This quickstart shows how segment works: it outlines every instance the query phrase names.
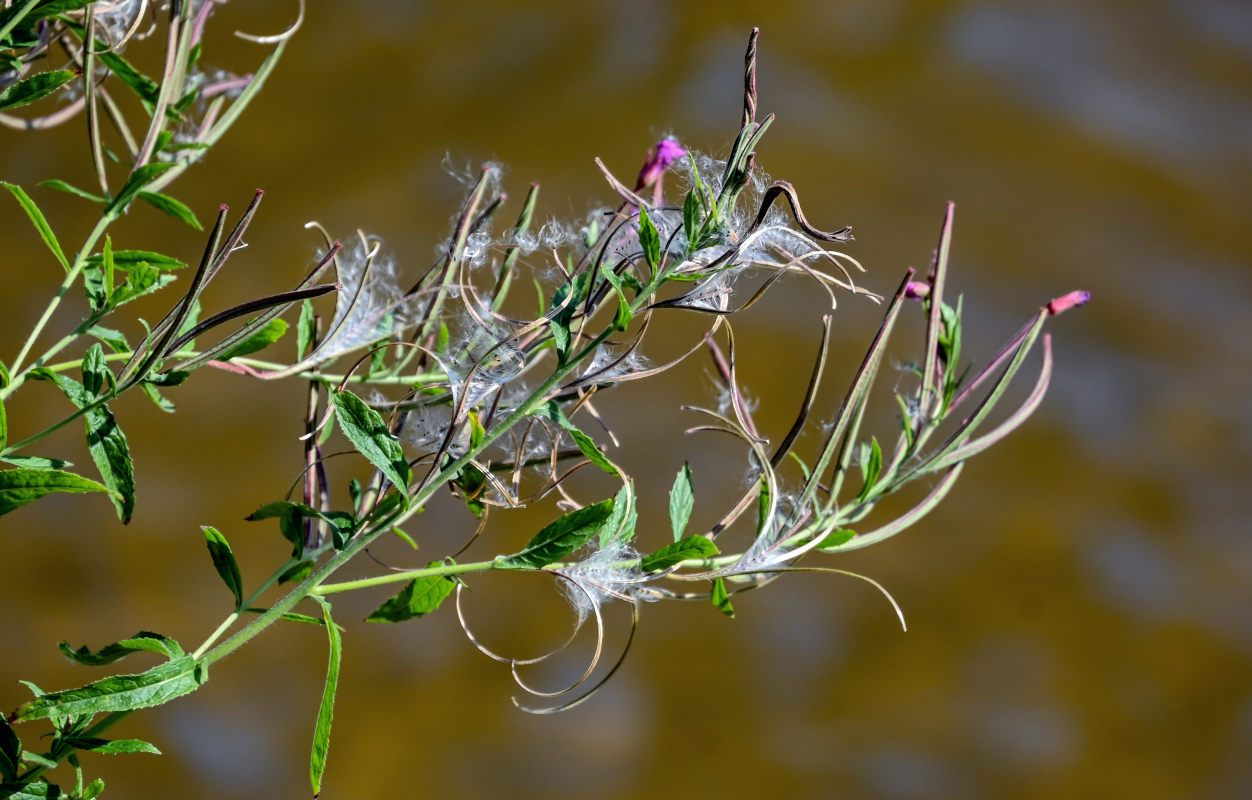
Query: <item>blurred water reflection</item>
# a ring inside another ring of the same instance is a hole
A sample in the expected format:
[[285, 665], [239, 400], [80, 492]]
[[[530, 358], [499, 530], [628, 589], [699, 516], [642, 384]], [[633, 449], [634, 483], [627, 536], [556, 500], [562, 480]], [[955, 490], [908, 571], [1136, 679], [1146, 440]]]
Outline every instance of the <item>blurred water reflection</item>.
[[[1246, 489], [1252, 463], [1252, 404], [1248, 404], [1252, 144], [1252, 11], [1238, 0], [1033, 3], [948, 1], [642, 4], [319, 2], [267, 92], [218, 151], [174, 192], [201, 212], [269, 190], [243, 267], [221, 277], [214, 304], [280, 288], [303, 270], [316, 244], [299, 226], [315, 217], [342, 236], [359, 225], [384, 237], [410, 273], [425, 267], [461, 191], [439, 165], [504, 160], [515, 199], [531, 179], [544, 182], [543, 217], [575, 217], [610, 198], [591, 157], [629, 175], [655, 138], [668, 132], [704, 152], [725, 148], [739, 114], [742, 48], [749, 26], [761, 25], [761, 108], [780, 116], [759, 154], [765, 169], [796, 184], [815, 225], [855, 225], [868, 286], [884, 292], [931, 251], [945, 199], [958, 201], [953, 282], [966, 296], [968, 348], [983, 357], [1042, 301], [1075, 287], [1093, 290], [1095, 303], [1053, 326], [1058, 364], [1051, 394], [1033, 423], [973, 464], [951, 499], [914, 532], [839, 564], [882, 580], [906, 609], [911, 631], [901, 634], [883, 601], [859, 583], [804, 576], [743, 598], [732, 623], [702, 605], [647, 609], [630, 662], [598, 699], [562, 716], [536, 719], [512, 708], [507, 674], [465, 645], [448, 613], [389, 629], [351, 625], [325, 796], [454, 792], [475, 797], [773, 795], [784, 797], [1236, 797], [1252, 795], [1252, 572]], [[19, 677], [56, 689], [86, 680], [52, 648], [59, 638], [96, 646], [148, 627], [192, 642], [215, 626], [226, 602], [204, 559], [198, 524], [221, 526], [253, 579], [277, 554], [273, 535], [235, 521], [283, 492], [297, 469], [300, 392], [204, 374], [200, 396], [174, 394], [180, 413], [159, 418], [141, 398], [116, 407], [136, 452], [140, 498], [134, 523], [122, 530], [93, 497], [36, 505], [1, 519], [0, 604], [10, 622], [0, 672], [0, 706], [20, 701]], [[167, 756], [87, 761], [119, 797], [272, 797], [300, 793], [325, 644], [304, 630], [280, 630], [220, 664], [205, 691], [128, 723], [124, 734], [154, 740]], [[743, 472], [732, 446], [681, 438], [677, 404], [709, 393], [702, 363], [606, 409], [620, 431], [643, 427], [621, 454], [659, 504], [678, 464], [691, 456], [698, 480], [696, 519], [714, 519]], [[802, 287], [786, 285], [747, 322], [744, 373], [767, 428], [785, 427], [809, 365], [775, 355], [811, 352], [820, 308]], [[57, 276], [12, 203], [0, 208], [0, 236], [10, 253], [0, 300], [0, 352], [10, 358]], [[0, 131], [0, 178], [24, 184], [88, 174], [77, 124], [41, 138]], [[248, 69], [258, 51], [228, 38], [230, 29], [280, 30], [293, 3], [233, 3], [220, 10], [207, 55], [217, 65]], [[477, 607], [485, 625], [544, 637], [567, 622], [545, 589], [507, 608]], [[199, 245], [174, 223], [132, 213], [115, 241], [189, 256]], [[848, 375], [875, 313], [848, 300], [839, 310], [835, 358]], [[79, 200], [37, 195], [65, 242], [82, 239]], [[42, 394], [10, 407], [10, 421], [52, 414]], [[53, 448], [84, 464], [78, 431], [65, 431]], [[344, 620], [363, 619], [378, 598], [343, 599]]]

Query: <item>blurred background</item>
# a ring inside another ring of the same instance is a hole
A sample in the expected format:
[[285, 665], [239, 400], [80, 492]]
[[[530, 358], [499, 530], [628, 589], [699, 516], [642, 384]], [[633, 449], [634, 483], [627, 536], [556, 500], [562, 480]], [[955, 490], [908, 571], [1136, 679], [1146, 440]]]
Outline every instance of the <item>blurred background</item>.
[[[205, 298], [209, 310], [289, 287], [308, 269], [319, 241], [301, 226], [314, 218], [345, 239], [357, 227], [382, 237], [410, 276], [431, 263], [464, 191], [458, 178], [489, 158], [507, 164], [513, 216], [530, 180], [542, 182], [540, 218], [574, 219], [615, 200], [591, 160], [598, 155], [629, 184], [650, 145], [667, 133], [699, 151], [723, 155], [738, 127], [746, 34], [760, 25], [759, 108], [779, 117], [758, 152], [763, 169], [796, 185], [810, 221], [827, 229], [853, 224], [866, 288], [890, 294], [908, 265], [927, 266], [947, 199], [958, 203], [948, 292], [965, 293], [967, 353], [984, 359], [1042, 303], [1074, 288], [1091, 290], [1094, 302], [1051, 323], [1057, 366], [1049, 398], [1022, 431], [972, 462], [949, 499], [920, 525], [883, 545], [827, 562], [881, 580], [905, 609], [906, 634], [881, 596], [859, 580], [800, 574], [739, 598], [731, 621], [704, 603], [647, 605], [627, 664], [595, 699], [563, 715], [531, 716], [514, 709], [509, 672], [464, 641], [451, 608], [395, 627], [361, 623], [386, 594], [339, 597], [345, 657], [324, 796], [605, 797], [1037, 797], [1234, 798], [1252, 796], [1252, 572], [1247, 493], [1252, 455], [1248, 306], [1252, 299], [1252, 5], [1234, 0], [997, 2], [857, 0], [780, 3], [314, 2], [270, 84], [221, 145], [169, 189], [209, 222], [221, 202], [241, 210], [257, 186], [268, 190], [248, 241]], [[0, 519], [0, 605], [5, 617], [0, 706], [9, 711], [28, 696], [18, 678], [59, 690], [97, 677], [55, 652], [57, 640], [98, 647], [148, 628], [195, 646], [229, 609], [229, 597], [208, 564], [199, 525], [221, 527], [254, 586], [286, 552], [272, 526], [241, 521], [255, 507], [283, 496], [299, 469], [303, 391], [205, 370], [170, 395], [180, 411], [166, 416], [137, 395], [114, 404], [136, 458], [139, 497], [134, 521], [124, 529], [100, 496], [48, 499]], [[322, 632], [292, 624], [270, 632], [219, 665], [201, 692], [127, 721], [116, 735], [152, 740], [166, 755], [83, 758], [116, 797], [295, 797], [306, 793], [308, 746], [325, 673]], [[712, 524], [742, 487], [747, 461], [734, 443], [680, 434], [697, 420], [678, 405], [715, 402], [710, 367], [702, 354], [660, 382], [627, 386], [600, 408], [624, 442], [613, 456], [639, 477], [645, 538], [664, 543], [665, 493], [684, 459], [696, 474], [695, 526]], [[743, 379], [767, 436], [783, 435], [807, 379], [825, 305], [808, 284], [785, 281], [738, 326]], [[0, 130], [0, 178], [27, 186], [69, 250], [91, 229], [83, 201], [33, 186], [46, 177], [90, 185], [82, 118], [43, 135]], [[493, 642], [525, 656], [560, 638], [571, 615], [542, 578], [478, 578], [466, 612]], [[60, 276], [17, 204], [0, 197], [0, 237], [6, 252], [0, 307], [0, 355], [10, 361]], [[296, 13], [293, 2], [229, 3], [210, 22], [205, 62], [244, 73], [266, 52], [229, 32], [277, 33]], [[821, 419], [830, 419], [881, 312], [862, 298], [841, 298]], [[204, 236], [139, 205], [114, 231], [114, 244], [198, 259]], [[474, 527], [462, 510], [437, 504], [411, 528], [423, 551], [380, 550], [388, 564], [419, 565], [455, 549]], [[15, 436], [60, 418], [65, 403], [44, 385], [31, 385], [8, 408]], [[522, 542], [555, 512], [549, 507], [494, 517], [482, 557]], [[92, 469], [76, 425], [39, 451]], [[700, 334], [685, 317], [653, 336], [657, 360]], [[581, 639], [561, 665], [535, 677], [547, 687], [578, 671], [590, 644]], [[920, 348], [916, 323], [899, 335], [892, 357], [899, 366]], [[127, 55], [155, 72], [160, 44], [134, 43]], [[628, 618], [610, 613], [609, 649], [623, 645]], [[143, 308], [155, 320], [172, 297]]]

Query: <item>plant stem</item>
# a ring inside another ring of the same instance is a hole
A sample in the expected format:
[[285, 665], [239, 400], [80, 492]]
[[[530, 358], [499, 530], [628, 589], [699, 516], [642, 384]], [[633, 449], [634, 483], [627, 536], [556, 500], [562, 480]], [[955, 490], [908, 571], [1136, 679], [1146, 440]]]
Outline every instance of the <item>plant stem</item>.
[[99, 239], [116, 217], [112, 214], [106, 213], [100, 219], [75, 258], [74, 263], [23, 345], [11, 368], [12, 380], [8, 385], [0, 389], [0, 400], [6, 399], [22, 385], [30, 371], [38, 366], [68, 344], [65, 338], [26, 368], [22, 366], [38, 338], [65, 296], [85, 267], [90, 253]]

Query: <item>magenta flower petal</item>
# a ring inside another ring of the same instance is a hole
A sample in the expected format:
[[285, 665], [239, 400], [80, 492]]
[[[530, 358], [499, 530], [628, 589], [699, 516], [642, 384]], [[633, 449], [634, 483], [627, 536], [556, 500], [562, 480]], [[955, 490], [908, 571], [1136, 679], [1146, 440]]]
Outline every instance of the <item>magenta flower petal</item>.
[[634, 191], [638, 191], [654, 184], [669, 167], [672, 163], [686, 155], [686, 151], [677, 140], [671, 137], [665, 137], [650, 152], [648, 157], [639, 174]]

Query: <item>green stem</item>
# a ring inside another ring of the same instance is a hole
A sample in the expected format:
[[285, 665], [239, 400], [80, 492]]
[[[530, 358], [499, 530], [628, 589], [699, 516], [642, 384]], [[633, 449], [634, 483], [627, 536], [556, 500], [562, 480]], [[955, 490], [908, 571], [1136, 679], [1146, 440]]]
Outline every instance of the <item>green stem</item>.
[[22, 385], [30, 371], [40, 366], [45, 361], [69, 343], [68, 339], [63, 339], [54, 345], [50, 350], [27, 367], [22, 368], [26, 358], [63, 299], [86, 266], [89, 255], [102, 235], [115, 218], [114, 214], [105, 214], [99, 221], [76, 256], [73, 265], [26, 340], [11, 368], [12, 381], [0, 390], [0, 400], [6, 399]]
[[309, 594], [322, 596], [342, 592], [359, 590], [422, 578], [457, 575], [490, 570], [497, 567], [494, 560], [459, 564], [442, 564], [435, 566], [392, 573], [376, 577], [323, 585], [314, 588]]
[[3, 40], [30, 11], [38, 4], [39, 0], [28, 0], [24, 7], [7, 23], [0, 28], [0, 40]]

